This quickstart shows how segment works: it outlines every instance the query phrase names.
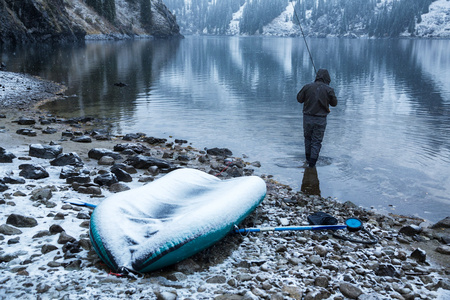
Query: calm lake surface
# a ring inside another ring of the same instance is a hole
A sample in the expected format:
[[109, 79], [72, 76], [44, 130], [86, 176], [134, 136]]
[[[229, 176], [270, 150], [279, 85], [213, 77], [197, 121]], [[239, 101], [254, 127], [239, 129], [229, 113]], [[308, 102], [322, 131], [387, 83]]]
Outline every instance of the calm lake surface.
[[[150, 136], [185, 139], [198, 148], [227, 147], [238, 157], [248, 156], [247, 161], [261, 161], [262, 167], [255, 174], [273, 174], [275, 179], [298, 190], [302, 188], [330, 197], [386, 212], [423, 217], [433, 222], [450, 216], [450, 50], [450, 40], [406, 40], [308, 39], [316, 68], [328, 68], [332, 79], [331, 86], [335, 89], [339, 102], [328, 117], [328, 125], [316, 174], [302, 167], [304, 162], [301, 105], [295, 101], [298, 90], [314, 78], [314, 71], [302, 38], [234, 37], [189, 37], [178, 41], [160, 41], [144, 40], [121, 42], [90, 42], [82, 46], [60, 47], [39, 47], [1, 51], [1, 58], [10, 71], [30, 73], [68, 85], [68, 99], [45, 106], [53, 114], [66, 117], [93, 116], [111, 118], [112, 132], [120, 134], [143, 132]], [[119, 81], [128, 85], [121, 88], [113, 85]]]

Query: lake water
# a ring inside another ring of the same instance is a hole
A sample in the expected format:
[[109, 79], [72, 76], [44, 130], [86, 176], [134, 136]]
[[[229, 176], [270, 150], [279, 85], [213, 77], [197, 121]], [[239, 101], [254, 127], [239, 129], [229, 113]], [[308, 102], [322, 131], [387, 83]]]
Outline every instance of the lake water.
[[[331, 112], [316, 173], [302, 167], [304, 162], [301, 105], [296, 102], [296, 94], [303, 85], [313, 80], [314, 71], [302, 38], [234, 37], [189, 37], [178, 41], [160, 41], [144, 40], [120, 42], [90, 42], [83, 46], [55, 47], [44, 46], [2, 51], [0, 56], [10, 71], [25, 72], [66, 84], [68, 99], [45, 106], [54, 114], [67, 117], [87, 115], [110, 118], [114, 133], [143, 132], [150, 136], [185, 139], [198, 148], [227, 147], [238, 157], [248, 156], [247, 161], [259, 161], [263, 164], [256, 174], [272, 174], [279, 182], [291, 185], [296, 190], [303, 188], [330, 197], [386, 212], [423, 217], [431, 221], [437, 221], [450, 215], [450, 50], [450, 40], [408, 40], [308, 39], [316, 67], [329, 69], [339, 103]], [[128, 85], [122, 88], [113, 85], [119, 81]]]

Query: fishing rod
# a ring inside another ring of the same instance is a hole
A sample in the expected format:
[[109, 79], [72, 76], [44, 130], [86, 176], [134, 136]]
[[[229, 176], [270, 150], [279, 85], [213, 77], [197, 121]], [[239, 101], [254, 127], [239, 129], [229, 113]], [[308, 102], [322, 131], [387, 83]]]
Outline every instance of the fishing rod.
[[293, 7], [294, 13], [295, 16], [299, 25], [304, 41], [305, 44], [311, 61], [315, 72], [316, 75], [317, 73], [317, 71], [313, 60], [312, 55], [311, 53], [307, 42], [298, 16], [294, 5], [294, 4], [293, 0], [291, 3]]

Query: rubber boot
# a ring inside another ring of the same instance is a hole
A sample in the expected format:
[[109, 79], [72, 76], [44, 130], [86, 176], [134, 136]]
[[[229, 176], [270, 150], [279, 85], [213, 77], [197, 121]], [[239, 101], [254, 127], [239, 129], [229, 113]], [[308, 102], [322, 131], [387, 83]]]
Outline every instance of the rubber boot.
[[316, 166], [317, 159], [313, 158], [310, 158], [309, 163], [309, 167], [312, 168]]

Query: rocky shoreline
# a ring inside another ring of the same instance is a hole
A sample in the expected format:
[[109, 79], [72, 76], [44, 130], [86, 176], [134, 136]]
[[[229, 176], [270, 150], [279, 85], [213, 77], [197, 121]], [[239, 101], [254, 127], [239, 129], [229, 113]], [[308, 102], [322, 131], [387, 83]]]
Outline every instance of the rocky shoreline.
[[[450, 217], [432, 225], [417, 219], [394, 215], [381, 215], [347, 202], [343, 203], [327, 198], [306, 195], [274, 180], [268, 175], [260, 175], [267, 183], [267, 198], [240, 227], [306, 225], [308, 216], [318, 211], [329, 213], [341, 222], [350, 217], [358, 217], [379, 242], [373, 245], [349, 242], [335, 237], [329, 232], [310, 231], [265, 233], [242, 235], [231, 233], [219, 243], [187, 260], [160, 271], [143, 275], [115, 276], [102, 263], [90, 245], [88, 227], [91, 208], [65, 203], [71, 199], [96, 204], [109, 195], [156, 180], [174, 168], [195, 168], [224, 179], [256, 174], [259, 164], [235, 157], [226, 149], [199, 150], [191, 147], [187, 141], [146, 136], [142, 133], [130, 133], [123, 136], [111, 136], [96, 120], [88, 118], [66, 120], [39, 111], [28, 104], [60, 96], [63, 86], [8, 72], [12, 79], [7, 81], [4, 72], [0, 72], [2, 86], [0, 120], [0, 210], [0, 299], [251, 299], [448, 299], [450, 295], [449, 265]], [[352, 233], [342, 232], [341, 235], [368, 240], [368, 236], [362, 232]], [[25, 97], [16, 91], [31, 94]]]

